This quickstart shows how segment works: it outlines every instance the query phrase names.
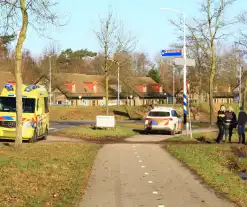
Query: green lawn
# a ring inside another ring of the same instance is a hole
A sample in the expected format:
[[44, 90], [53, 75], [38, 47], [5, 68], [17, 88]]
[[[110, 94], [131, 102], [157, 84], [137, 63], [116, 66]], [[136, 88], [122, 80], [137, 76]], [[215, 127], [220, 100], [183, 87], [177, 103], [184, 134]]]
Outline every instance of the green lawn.
[[[173, 140], [176, 144], [167, 143], [165, 147], [169, 152], [184, 163], [204, 180], [209, 186], [213, 187], [216, 191], [225, 195], [231, 200], [235, 202], [241, 206], [246, 206], [247, 202], [247, 196], [246, 198], [247, 188], [247, 183], [241, 179], [238, 175], [243, 169], [247, 169], [247, 147], [243, 145], [233, 144], [204, 144], [206, 143], [195, 144], [197, 143], [194, 138], [194, 144], [189, 144], [190, 138], [186, 136], [181, 136], [170, 139]], [[196, 134], [194, 137], [198, 138], [203, 137], [208, 140], [215, 138], [216, 133], [206, 133], [202, 134]], [[236, 140], [236, 134], [235, 137]]]
[[29, 206], [74, 206], [81, 201], [83, 195], [83, 191], [86, 185], [94, 159], [99, 148], [99, 145], [89, 144], [70, 143], [48, 144], [34, 143], [36, 144], [23, 144], [23, 148], [16, 150], [11, 146], [6, 146], [0, 145], [0, 172], [1, 176], [0, 183], [0, 206], [8, 207]]
[[95, 129], [91, 126], [87, 125], [83, 125], [81, 126], [75, 127], [63, 129], [63, 130], [52, 133], [51, 134], [51, 135], [58, 136], [62, 136], [74, 138], [80, 138], [86, 140], [94, 141], [109, 140], [120, 140], [124, 138], [138, 134], [138, 132], [137, 132], [130, 127], [127, 127], [123, 125], [122, 126], [118, 126], [114, 129]]

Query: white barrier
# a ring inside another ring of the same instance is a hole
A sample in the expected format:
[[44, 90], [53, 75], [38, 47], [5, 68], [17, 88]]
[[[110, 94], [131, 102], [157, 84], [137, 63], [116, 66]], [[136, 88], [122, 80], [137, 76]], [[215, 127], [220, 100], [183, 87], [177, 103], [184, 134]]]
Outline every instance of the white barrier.
[[116, 123], [115, 118], [114, 116], [96, 116], [96, 127], [103, 128], [115, 128]]

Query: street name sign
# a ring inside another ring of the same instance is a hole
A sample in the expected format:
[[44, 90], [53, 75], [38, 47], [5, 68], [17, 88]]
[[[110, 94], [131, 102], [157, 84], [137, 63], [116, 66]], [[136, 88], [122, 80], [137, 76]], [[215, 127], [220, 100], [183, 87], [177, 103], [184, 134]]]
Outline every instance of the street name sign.
[[182, 55], [182, 49], [177, 49], [173, 50], [163, 50], [161, 51], [161, 55], [164, 57], [181, 57]]
[[[179, 66], [183, 66], [184, 64], [184, 58], [174, 58], [173, 61], [175, 65]], [[196, 60], [187, 58], [186, 61], [186, 65], [189, 67], [195, 67], [195, 61]]]

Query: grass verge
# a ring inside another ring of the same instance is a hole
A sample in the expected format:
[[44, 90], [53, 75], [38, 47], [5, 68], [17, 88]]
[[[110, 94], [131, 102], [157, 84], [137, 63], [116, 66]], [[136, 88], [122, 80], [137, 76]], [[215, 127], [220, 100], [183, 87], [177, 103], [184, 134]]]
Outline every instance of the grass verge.
[[[185, 136], [180, 136], [180, 141], [183, 140], [184, 144], [166, 144], [165, 147], [167, 150], [179, 160], [186, 164], [190, 169], [198, 175], [210, 186], [214, 188], [217, 192], [222, 194], [234, 202], [241, 206], [246, 206], [247, 202], [247, 197], [245, 196], [247, 192], [247, 183], [239, 177], [240, 171], [247, 169], [247, 147], [245, 146], [233, 144], [225, 144], [221, 145], [213, 144], [189, 144], [187, 143], [190, 139]], [[202, 134], [197, 134], [198, 138], [203, 136], [208, 139], [212, 139], [216, 133], [206, 133]], [[175, 139], [178, 141], [178, 138], [172, 138]]]
[[96, 129], [89, 125], [84, 125], [70, 128], [66, 128], [62, 130], [51, 133], [51, 135], [58, 136], [62, 136], [74, 138], [78, 138], [89, 141], [98, 141], [117, 140], [121, 140], [124, 138], [132, 136], [138, 134], [138, 132], [134, 131], [132, 128], [124, 126], [118, 126], [114, 129]]
[[0, 185], [0, 200], [1, 206], [9, 207], [16, 206], [74, 206], [81, 200], [83, 193], [83, 189], [86, 185], [90, 170], [99, 147], [98, 145], [90, 144], [67, 143], [53, 144], [38, 144], [25, 144], [20, 150], [16, 150], [10, 146], [5, 146], [1, 145], [0, 152], [0, 172], [1, 176]]

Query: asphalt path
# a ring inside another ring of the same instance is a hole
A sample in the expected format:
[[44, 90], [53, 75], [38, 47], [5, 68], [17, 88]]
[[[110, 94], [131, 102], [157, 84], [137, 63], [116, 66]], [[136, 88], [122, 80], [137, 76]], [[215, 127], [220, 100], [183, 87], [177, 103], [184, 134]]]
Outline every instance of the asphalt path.
[[159, 145], [149, 144], [137, 144], [130, 141], [142, 141], [153, 140], [154, 138], [161, 139], [167, 139], [172, 136], [166, 135], [160, 136], [146, 135], [138, 135], [127, 139], [131, 143], [125, 144], [109, 144], [101, 148], [96, 158], [90, 178], [82, 201], [79, 207], [169, 207], [233, 207], [235, 205], [217, 196], [213, 190], [206, 187], [187, 169], [177, 160], [173, 158], [170, 154]]

